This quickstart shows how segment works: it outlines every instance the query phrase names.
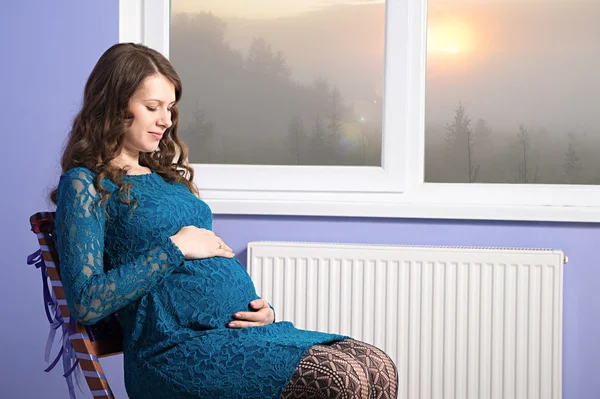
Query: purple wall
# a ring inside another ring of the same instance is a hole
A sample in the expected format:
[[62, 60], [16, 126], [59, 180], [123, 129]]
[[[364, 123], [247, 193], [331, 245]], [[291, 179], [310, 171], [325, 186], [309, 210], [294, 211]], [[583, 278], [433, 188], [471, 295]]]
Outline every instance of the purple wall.
[[[0, 291], [3, 327], [0, 333], [0, 398], [30, 398], [65, 399], [68, 395], [59, 367], [48, 373], [42, 372], [47, 366], [43, 357], [49, 326], [42, 306], [40, 272], [25, 262], [26, 256], [36, 250], [36, 238], [28, 228], [28, 217], [36, 211], [50, 209], [46, 200], [49, 189], [56, 183], [59, 172], [58, 157], [71, 121], [79, 107], [86, 78], [103, 51], [118, 40], [118, 1], [42, 0], [3, 0], [0, 9], [0, 102], [4, 122], [0, 161], [1, 174], [0, 217], [3, 228], [0, 244], [2, 251], [3, 287]], [[116, 381], [118, 397], [125, 398], [120, 364], [115, 364], [109, 371]]]
[[[37, 242], [28, 228], [28, 217], [35, 211], [49, 208], [45, 197], [58, 175], [58, 156], [71, 119], [77, 110], [85, 80], [96, 60], [106, 48], [118, 40], [118, 1], [105, 2], [11, 0], [4, 2], [0, 20], [1, 88], [0, 100], [2, 120], [6, 123], [0, 163], [3, 171], [0, 200], [4, 230], [2, 234], [2, 265], [6, 270], [3, 288], [0, 292], [3, 319], [7, 327], [2, 329], [0, 343], [0, 396], [10, 398], [66, 398], [66, 388], [58, 369], [46, 375], [43, 354], [48, 327], [43, 310], [39, 272], [25, 263], [26, 256], [37, 249]], [[331, 241], [373, 243], [546, 247], [564, 250], [570, 260], [565, 269], [564, 313], [563, 398], [568, 399], [600, 399], [600, 342], [600, 293], [600, 276], [595, 245], [600, 242], [600, 226], [595, 224], [514, 223], [423, 220], [293, 217], [217, 216], [214, 228], [244, 260], [247, 241], [259, 240]], [[121, 356], [103, 360], [105, 370], [118, 398], [126, 397], [123, 385]]]

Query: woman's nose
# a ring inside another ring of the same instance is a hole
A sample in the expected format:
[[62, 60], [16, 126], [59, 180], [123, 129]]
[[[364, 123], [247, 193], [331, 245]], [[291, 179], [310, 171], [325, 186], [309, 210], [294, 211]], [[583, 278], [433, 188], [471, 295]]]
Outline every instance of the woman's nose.
[[172, 122], [170, 116], [170, 112], [162, 112], [160, 117], [157, 123], [160, 126], [166, 128], [168, 128], [172, 126]]

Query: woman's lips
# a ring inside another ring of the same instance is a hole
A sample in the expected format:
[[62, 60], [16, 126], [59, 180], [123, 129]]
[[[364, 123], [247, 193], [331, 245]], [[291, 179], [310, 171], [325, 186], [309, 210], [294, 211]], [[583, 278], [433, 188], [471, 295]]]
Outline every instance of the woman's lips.
[[162, 133], [150, 132], [151, 135], [158, 140], [160, 140], [161, 139], [163, 134]]

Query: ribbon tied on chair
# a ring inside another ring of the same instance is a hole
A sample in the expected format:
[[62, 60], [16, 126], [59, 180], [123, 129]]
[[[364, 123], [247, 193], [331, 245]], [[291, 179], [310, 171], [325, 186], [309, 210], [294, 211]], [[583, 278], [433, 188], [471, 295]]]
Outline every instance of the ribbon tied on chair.
[[[68, 332], [61, 313], [58, 301], [55, 296], [48, 283], [48, 273], [41, 249], [39, 249], [27, 257], [27, 265], [33, 265], [41, 271], [43, 289], [44, 309], [50, 325], [50, 330], [46, 344], [45, 351], [45, 361], [49, 362], [51, 351], [55, 338], [56, 332], [60, 329], [62, 330], [61, 345], [60, 350], [54, 359], [44, 371], [49, 372], [55, 367], [62, 357], [64, 376], [65, 377], [71, 399], [76, 399], [73, 381], [73, 376], [81, 392], [83, 392], [79, 383], [79, 373], [76, 371], [78, 363], [77, 355], [71, 342], [69, 336], [75, 333], [75, 321], [70, 321]], [[34, 227], [34, 232], [39, 233], [39, 227], [36, 232]]]

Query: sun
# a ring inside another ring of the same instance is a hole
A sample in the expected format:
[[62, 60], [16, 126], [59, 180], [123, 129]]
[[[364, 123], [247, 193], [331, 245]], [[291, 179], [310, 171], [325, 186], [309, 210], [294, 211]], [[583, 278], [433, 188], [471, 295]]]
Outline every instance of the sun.
[[443, 20], [430, 21], [427, 34], [427, 48], [428, 52], [439, 52], [451, 54], [466, 53], [473, 51], [476, 47], [476, 33], [470, 24], [463, 20], [452, 18], [448, 18]]

